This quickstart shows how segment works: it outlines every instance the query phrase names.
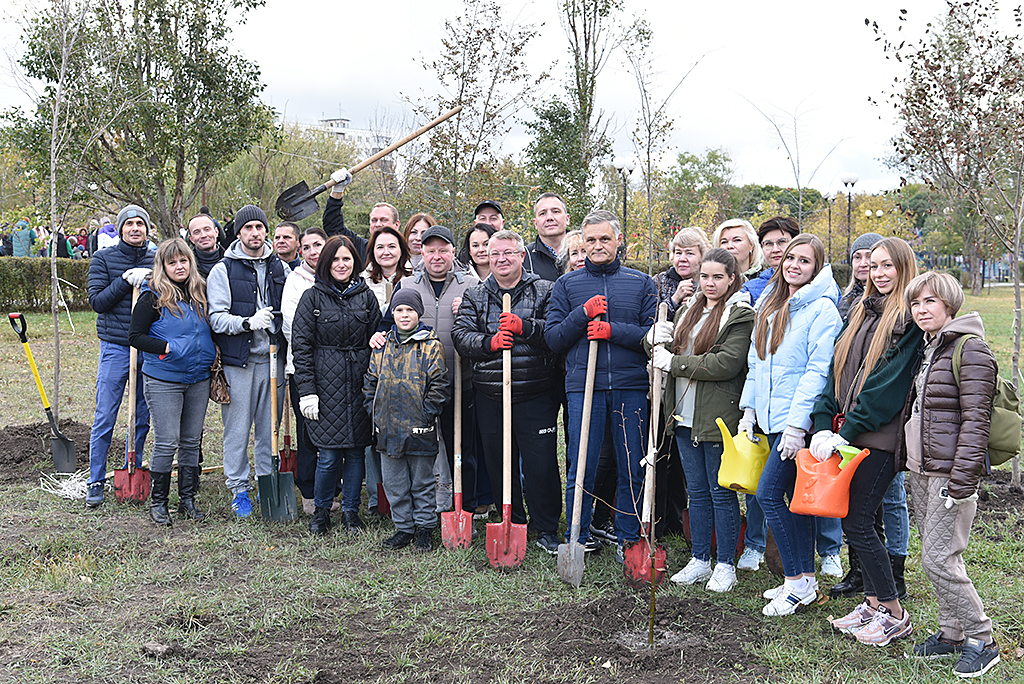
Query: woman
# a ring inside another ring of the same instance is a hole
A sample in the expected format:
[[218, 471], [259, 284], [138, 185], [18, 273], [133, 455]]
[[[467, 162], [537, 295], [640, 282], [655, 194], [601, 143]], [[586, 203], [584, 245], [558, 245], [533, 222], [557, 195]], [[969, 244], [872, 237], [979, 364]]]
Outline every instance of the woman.
[[315, 285], [301, 295], [292, 325], [293, 355], [300, 411], [306, 419], [306, 427], [311, 443], [319, 448], [314, 485], [314, 515], [309, 527], [311, 534], [326, 534], [330, 528], [330, 507], [341, 478], [342, 482], [342, 524], [352, 532], [366, 528], [358, 514], [364, 470], [364, 449], [371, 443], [371, 424], [362, 402], [363, 379], [369, 364], [370, 352], [369, 341], [382, 318], [379, 303], [364, 280], [356, 275], [363, 268], [357, 252], [348, 237], [334, 235], [324, 245], [317, 265]]
[[[676, 312], [674, 333], [667, 335], [656, 324], [653, 337], [652, 364], [670, 374], [665, 386], [664, 409], [667, 423], [674, 431], [688, 488], [692, 547], [692, 557], [689, 564], [671, 578], [675, 583], [690, 584], [707, 579], [706, 589], [718, 592], [730, 591], [736, 585], [735, 554], [740, 526], [740, 510], [736, 492], [718, 485], [718, 472], [723, 451], [722, 436], [714, 420], [720, 416], [733, 433], [740, 418], [739, 400], [746, 374], [746, 363], [754, 317], [748, 296], [740, 291], [741, 281], [736, 260], [728, 250], [715, 248], [705, 253], [700, 266], [701, 291]], [[712, 534], [717, 536], [717, 565], [711, 570]], [[669, 344], [672, 352], [665, 348], [661, 344]]]
[[391, 293], [402, 278], [410, 276], [412, 272], [410, 265], [412, 255], [404, 237], [396, 230], [390, 227], [383, 227], [374, 232], [370, 239], [367, 249], [368, 268], [361, 273], [361, 277], [365, 280], [376, 297], [382, 311], [387, 309]]
[[490, 269], [487, 248], [490, 237], [496, 232], [492, 225], [484, 223], [476, 223], [467, 233], [464, 239], [463, 244], [457, 259], [482, 282], [490, 275]]
[[[911, 414], [903, 432], [916, 521], [921, 540], [922, 566], [939, 595], [938, 605], [940, 630], [912, 649], [915, 656], [925, 658], [959, 654], [953, 672], [962, 677], [979, 677], [1000, 661], [999, 650], [992, 636], [992, 622], [986, 615], [980, 597], [967, 574], [963, 557], [976, 511], [980, 477], [985, 474], [993, 396], [996, 389], [996, 361], [984, 338], [984, 326], [976, 311], [954, 319], [964, 300], [961, 286], [951, 275], [932, 272], [916, 277], [905, 290], [905, 302], [925, 336], [924, 357], [910, 394]], [[953, 368], [960, 345], [959, 383]]]
[[584, 248], [582, 231], [578, 229], [567, 232], [563, 239], [558, 256], [558, 266], [561, 274], [577, 270], [581, 268], [585, 265], [586, 255]]
[[669, 244], [669, 248], [672, 254], [672, 266], [657, 275], [655, 280], [661, 302], [668, 303], [668, 317], [673, 319], [677, 308], [699, 290], [699, 265], [704, 254], [711, 246], [703, 230], [697, 227], [686, 227], [677, 232]]
[[885, 238], [875, 245], [870, 255], [870, 274], [864, 296], [852, 310], [847, 325], [837, 342], [826, 385], [812, 412], [815, 432], [810, 449], [817, 460], [826, 460], [837, 447], [849, 444], [871, 450], [851, 479], [849, 512], [842, 525], [847, 541], [859, 556], [864, 583], [865, 601], [844, 617], [829, 620], [835, 630], [855, 636], [862, 643], [882, 646], [913, 631], [909, 613], [900, 604], [888, 554], [875, 525], [881, 526], [882, 500], [896, 472], [903, 470], [905, 462], [900, 445], [901, 421], [922, 340], [922, 331], [913, 324], [903, 292], [917, 273], [915, 256], [909, 244], [899, 238]]
[[858, 237], [852, 244], [850, 253], [851, 275], [849, 283], [839, 303], [839, 310], [844, 322], [848, 319], [849, 313], [853, 305], [860, 299], [864, 292], [869, 275], [870, 265], [870, 253], [875, 244], [884, 238], [880, 234], [869, 232]]
[[437, 224], [436, 220], [428, 213], [421, 212], [413, 215], [405, 224], [403, 234], [411, 255], [411, 265], [414, 270], [420, 269], [422, 263], [421, 247], [422, 245], [422, 236], [428, 228]]
[[129, 333], [129, 344], [143, 352], [143, 390], [150, 412], [154, 442], [150, 467], [151, 489], [150, 518], [157, 526], [172, 526], [168, 503], [172, 463], [177, 452], [178, 470], [179, 516], [196, 520], [205, 517], [194, 504], [200, 477], [199, 454], [210, 389], [210, 368], [217, 355], [208, 320], [205, 282], [197, 270], [192, 251], [183, 239], [173, 238], [162, 242], [155, 254], [152, 274], [133, 309]]
[[764, 268], [763, 253], [759, 243], [757, 233], [748, 221], [741, 219], [730, 219], [719, 225], [714, 232], [711, 243], [714, 247], [721, 247], [731, 252], [737, 260], [740, 274], [746, 279], [755, 278]]
[[792, 498], [796, 475], [795, 456], [805, 446], [811, 411], [825, 383], [836, 337], [843, 326], [836, 305], [840, 296], [821, 239], [804, 233], [790, 241], [758, 304], [752, 342], [747, 359], [748, 371], [740, 406], [745, 412], [738, 428], [753, 438], [755, 421], [767, 435], [771, 451], [759, 481], [756, 498], [773, 533], [782, 561], [786, 579], [782, 588], [770, 591], [772, 601], [761, 610], [765, 616], [787, 615], [816, 599], [818, 586], [815, 576], [814, 551], [814, 518], [790, 513], [786, 498]]

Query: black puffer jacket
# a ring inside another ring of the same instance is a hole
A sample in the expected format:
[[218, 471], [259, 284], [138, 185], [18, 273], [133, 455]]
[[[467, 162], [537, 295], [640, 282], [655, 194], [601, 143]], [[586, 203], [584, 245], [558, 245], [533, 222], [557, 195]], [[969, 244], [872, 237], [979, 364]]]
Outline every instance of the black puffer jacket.
[[371, 443], [372, 425], [363, 403], [363, 384], [371, 353], [368, 340], [377, 330], [381, 315], [377, 299], [361, 278], [343, 293], [319, 280], [301, 296], [292, 323], [292, 345], [296, 382], [300, 396], [319, 395], [319, 420], [305, 422], [307, 433], [315, 446], [322, 448], [363, 448]]
[[[524, 272], [521, 280], [511, 292], [511, 311], [523, 319], [523, 335], [514, 335], [512, 354], [512, 388], [513, 402], [531, 398], [552, 390], [564, 380], [556, 376], [556, 358], [544, 342], [544, 330], [553, 283], [533, 273]], [[502, 311], [502, 295], [492, 276], [482, 283], [466, 291], [454, 322], [452, 335], [457, 351], [472, 362], [474, 387], [492, 399], [500, 401], [502, 397], [502, 353], [490, 351], [490, 339], [499, 330], [499, 318]]]
[[121, 276], [125, 271], [137, 267], [152, 268], [155, 251], [149, 251], [148, 246], [133, 247], [121, 240], [114, 246], [97, 252], [90, 261], [88, 282], [89, 300], [91, 307], [99, 314], [97, 318], [97, 334], [101, 340], [125, 346], [129, 346], [129, 331], [131, 323], [131, 314], [132, 286]]

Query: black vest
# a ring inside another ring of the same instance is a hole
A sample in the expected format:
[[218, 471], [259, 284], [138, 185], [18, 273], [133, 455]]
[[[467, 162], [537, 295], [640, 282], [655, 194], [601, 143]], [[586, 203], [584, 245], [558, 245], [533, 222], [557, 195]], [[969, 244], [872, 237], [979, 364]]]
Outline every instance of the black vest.
[[[227, 273], [231, 294], [231, 314], [246, 317], [252, 316], [256, 312], [258, 279], [252, 260], [227, 258], [223, 260]], [[247, 331], [236, 335], [213, 333], [214, 340], [220, 349], [223, 363], [231, 366], [246, 367], [252, 342], [252, 332]], [[274, 254], [268, 261], [267, 286], [269, 291], [264, 298], [274, 310], [276, 324], [272, 327], [275, 345], [280, 338], [281, 318], [280, 310], [285, 279], [284, 263]]]

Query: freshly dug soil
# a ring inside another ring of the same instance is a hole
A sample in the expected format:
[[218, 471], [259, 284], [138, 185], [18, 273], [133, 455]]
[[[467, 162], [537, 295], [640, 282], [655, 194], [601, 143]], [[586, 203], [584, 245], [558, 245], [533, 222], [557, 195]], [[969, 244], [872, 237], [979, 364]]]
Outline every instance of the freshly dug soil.
[[[48, 421], [25, 425], [12, 425], [0, 430], [0, 483], [8, 483], [17, 481], [36, 480], [42, 472], [53, 472], [52, 452], [50, 445], [51, 432]], [[71, 420], [60, 420], [59, 425], [61, 432], [75, 443], [77, 467], [81, 469], [88, 466], [89, 454], [90, 426]]]

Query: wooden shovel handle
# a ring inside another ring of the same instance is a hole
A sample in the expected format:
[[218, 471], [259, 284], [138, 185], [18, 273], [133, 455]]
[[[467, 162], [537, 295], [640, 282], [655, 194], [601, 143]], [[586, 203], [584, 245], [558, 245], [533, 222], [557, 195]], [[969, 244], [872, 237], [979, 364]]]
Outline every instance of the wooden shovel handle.
[[[657, 451], [657, 440], [658, 434], [657, 427], [661, 402], [663, 371], [654, 367], [652, 383], [652, 406], [649, 421], [650, 428], [649, 433], [648, 460], [652, 461], [656, 457]], [[656, 474], [654, 465], [648, 465], [645, 475], [644, 500], [642, 514], [642, 522], [649, 524], [653, 518], [655, 480]], [[665, 322], [667, 318], [667, 303], [661, 303], [658, 312], [658, 323]]]
[[[575, 546], [580, 534], [582, 506], [589, 442], [589, 435], [592, 410], [599, 341], [595, 339], [589, 341], [588, 358], [579, 442], [577, 454], [577, 465], [574, 488], [573, 507], [573, 515], [570, 524], [570, 544]], [[601, 320], [601, 316], [597, 316], [594, 320]]]
[[[135, 438], [136, 434], [135, 421], [136, 417], [137, 379], [137, 371], [138, 349], [132, 345], [129, 350], [128, 408], [127, 442], [130, 455], [128, 459], [127, 468], [129, 475], [133, 474], [135, 470]], [[140, 294], [140, 287], [133, 287], [131, 306], [133, 312]]]
[[[503, 377], [502, 381], [503, 439], [503, 484], [502, 501], [503, 505], [511, 505], [512, 498], [512, 384], [511, 349], [503, 349], [502, 354], [502, 369]], [[503, 312], [510, 313], [511, 307], [511, 299], [509, 294], [505, 293], [502, 298]]]
[[461, 442], [462, 418], [462, 385], [461, 362], [460, 355], [456, 352], [454, 356], [454, 386], [453, 401], [454, 419], [453, 442], [453, 494], [458, 495], [463, 492], [462, 481], [462, 446]]

